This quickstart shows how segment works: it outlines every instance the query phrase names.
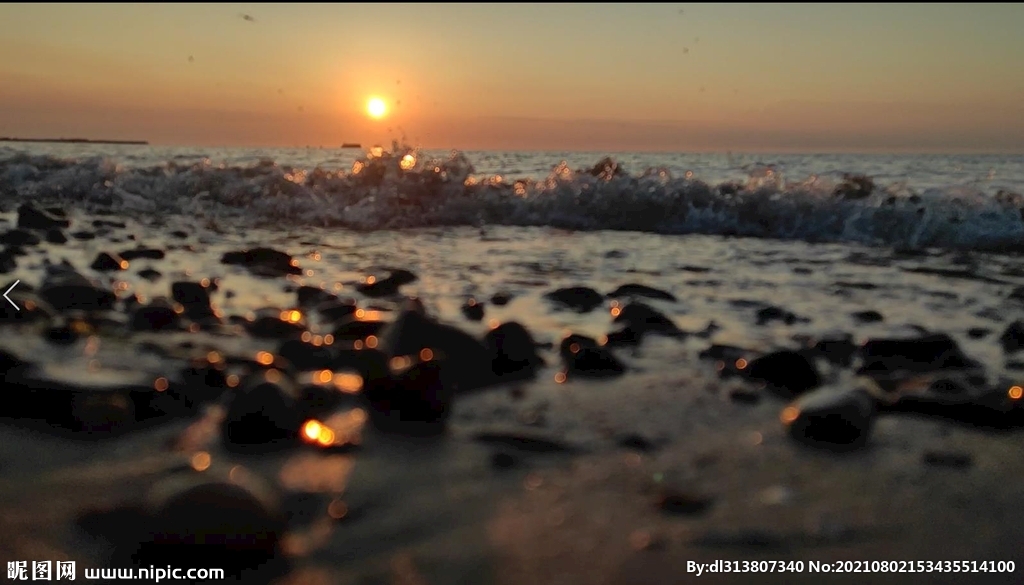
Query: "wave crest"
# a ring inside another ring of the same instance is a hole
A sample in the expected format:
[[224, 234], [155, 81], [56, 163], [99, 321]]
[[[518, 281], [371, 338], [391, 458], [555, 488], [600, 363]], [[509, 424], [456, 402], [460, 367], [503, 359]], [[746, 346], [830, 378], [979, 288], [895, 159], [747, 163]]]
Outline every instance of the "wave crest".
[[547, 226], [579, 230], [631, 230], [664, 234], [709, 234], [801, 240], [811, 242], [845, 242], [913, 248], [944, 248], [1015, 251], [1024, 245], [1024, 196], [1004, 190], [993, 196], [971, 187], [953, 187], [916, 192], [900, 182], [883, 187], [866, 175], [816, 176], [790, 182], [772, 165], [757, 164], [747, 168], [748, 181], [710, 184], [695, 178], [689, 171], [678, 177], [665, 168], [652, 168], [632, 175], [611, 158], [600, 159], [592, 168], [572, 169], [564, 161], [554, 165], [547, 177], [538, 180], [476, 175], [472, 162], [460, 151], [441, 159], [424, 157], [417, 150], [395, 143], [390, 150], [372, 149], [349, 169], [297, 168], [266, 160], [245, 166], [173, 161], [149, 168], [125, 168], [104, 157], [74, 160], [20, 153], [0, 161], [0, 190], [19, 199], [32, 198], [134, 211], [190, 214], [264, 222], [332, 226], [363, 230], [470, 225]]

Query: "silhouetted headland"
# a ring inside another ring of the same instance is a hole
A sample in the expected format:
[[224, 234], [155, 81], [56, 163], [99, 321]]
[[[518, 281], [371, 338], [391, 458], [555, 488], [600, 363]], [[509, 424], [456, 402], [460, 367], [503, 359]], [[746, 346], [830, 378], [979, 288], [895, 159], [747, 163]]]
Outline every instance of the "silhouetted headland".
[[341, 148], [346, 149], [362, 148], [360, 143], [350, 143], [346, 142], [341, 145]]
[[28, 138], [0, 137], [0, 142], [20, 142], [43, 143], [72, 143], [95, 144], [112, 144], [135, 145], [148, 145], [148, 141], [112, 140], [96, 140], [80, 138]]

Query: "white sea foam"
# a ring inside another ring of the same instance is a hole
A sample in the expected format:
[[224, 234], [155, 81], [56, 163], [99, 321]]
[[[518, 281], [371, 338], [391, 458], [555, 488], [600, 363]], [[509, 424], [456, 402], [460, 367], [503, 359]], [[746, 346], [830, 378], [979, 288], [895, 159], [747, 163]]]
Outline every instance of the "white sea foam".
[[745, 181], [704, 182], [688, 172], [674, 174], [668, 167], [652, 167], [638, 173], [627, 173], [609, 158], [581, 170], [556, 160], [547, 176], [519, 178], [481, 175], [464, 153], [432, 158], [396, 144], [391, 151], [376, 149], [344, 169], [293, 166], [266, 159], [244, 165], [173, 159], [157, 166], [132, 166], [104, 157], [72, 159], [12, 152], [0, 158], [0, 191], [9, 199], [35, 198], [91, 206], [109, 206], [126, 212], [177, 213], [231, 217], [267, 224], [318, 225], [367, 230], [456, 225], [499, 225], [548, 226], [581, 230], [630, 230], [666, 234], [695, 233], [804, 240], [810, 242], [852, 242], [914, 248], [931, 247], [1014, 251], [1024, 246], [1024, 198], [1009, 188], [996, 190], [961, 184], [915, 190], [904, 182], [846, 176], [833, 170], [793, 182], [775, 164], [755, 163], [744, 165]]

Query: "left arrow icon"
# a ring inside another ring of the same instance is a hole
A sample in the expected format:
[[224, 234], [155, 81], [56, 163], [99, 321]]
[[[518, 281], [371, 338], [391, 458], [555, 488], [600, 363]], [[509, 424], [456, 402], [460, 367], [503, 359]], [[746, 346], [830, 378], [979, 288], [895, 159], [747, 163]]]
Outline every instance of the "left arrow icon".
[[20, 280], [16, 280], [3, 294], [3, 296], [16, 310], [20, 311], [20, 309], [14, 301], [10, 299], [8, 295], [20, 282]]

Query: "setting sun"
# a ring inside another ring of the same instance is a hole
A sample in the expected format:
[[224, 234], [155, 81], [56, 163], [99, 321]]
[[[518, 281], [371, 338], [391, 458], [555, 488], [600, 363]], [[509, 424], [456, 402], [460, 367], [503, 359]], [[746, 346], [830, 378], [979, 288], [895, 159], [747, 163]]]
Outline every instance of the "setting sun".
[[384, 101], [379, 98], [371, 98], [367, 104], [367, 112], [370, 117], [377, 119], [383, 118], [387, 112], [387, 107]]

